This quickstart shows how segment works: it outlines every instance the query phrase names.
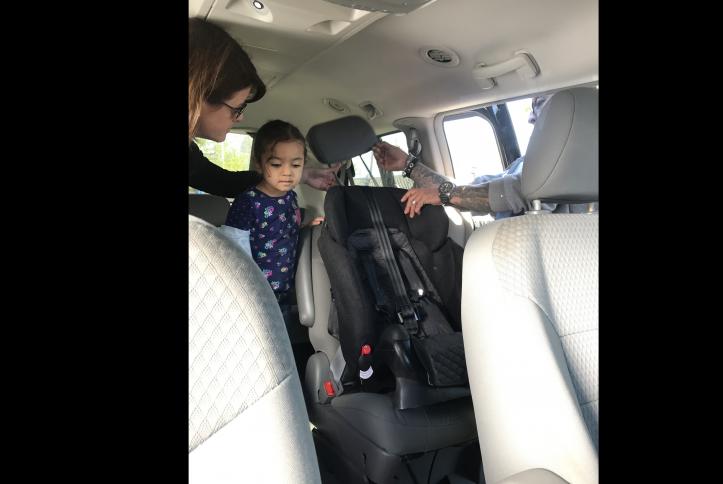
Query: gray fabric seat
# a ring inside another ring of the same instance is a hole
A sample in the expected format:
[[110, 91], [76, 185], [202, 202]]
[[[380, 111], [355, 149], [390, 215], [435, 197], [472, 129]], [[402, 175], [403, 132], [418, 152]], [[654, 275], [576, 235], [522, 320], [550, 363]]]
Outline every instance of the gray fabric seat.
[[[544, 482], [598, 483], [598, 214], [552, 214], [537, 210], [524, 215], [487, 224], [472, 235], [466, 246], [463, 267], [462, 317], [465, 349], [486, 481], [490, 483], [507, 482], [530, 482], [531, 476], [545, 476]], [[522, 176], [522, 189], [526, 199], [562, 203], [589, 203], [598, 201], [598, 93], [596, 89], [576, 88], [555, 94], [537, 122], [529, 143]]]
[[258, 482], [281, 483], [321, 483], [319, 468], [301, 388], [289, 340], [278, 304], [269, 285], [253, 260], [207, 222], [190, 215], [189, 220], [189, 468], [190, 482], [205, 483]]

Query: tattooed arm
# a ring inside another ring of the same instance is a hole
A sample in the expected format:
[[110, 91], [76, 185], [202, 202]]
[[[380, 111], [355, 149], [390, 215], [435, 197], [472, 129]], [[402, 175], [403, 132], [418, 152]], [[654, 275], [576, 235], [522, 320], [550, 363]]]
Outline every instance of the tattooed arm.
[[[470, 210], [484, 214], [490, 213], [496, 217], [503, 217], [521, 213], [525, 209], [530, 207], [523, 195], [521, 188], [521, 173], [522, 159], [512, 165], [503, 173], [497, 175], [480, 177], [481, 181], [475, 184], [457, 186], [450, 192], [450, 200], [451, 204], [461, 209]], [[425, 204], [441, 205], [437, 188], [445, 178], [424, 167], [417, 176], [427, 186], [409, 190], [401, 200], [407, 202], [404, 212], [412, 217], [419, 214]], [[414, 180], [414, 173], [421, 165], [417, 165], [411, 173]]]
[[[499, 175], [485, 177], [484, 182], [473, 185], [466, 185], [455, 187], [451, 193], [450, 202], [457, 207], [486, 214], [496, 212], [510, 211], [516, 213], [522, 210], [526, 204], [521, 194], [520, 179], [518, 175], [510, 176]], [[401, 199], [402, 203], [407, 203], [403, 212], [412, 218], [419, 214], [424, 204], [441, 205], [438, 190], [439, 185], [444, 181], [453, 181], [448, 178], [434, 171], [425, 165], [417, 163], [411, 172], [409, 177], [415, 182], [416, 187], [408, 191]], [[401, 149], [384, 142], [380, 142], [373, 147], [374, 154], [380, 167], [389, 171], [399, 171], [405, 168], [407, 156]]]
[[[470, 210], [486, 214], [492, 211], [489, 202], [489, 187], [487, 182], [477, 185], [467, 185], [454, 188], [451, 193], [450, 200], [451, 204], [462, 209]], [[422, 208], [426, 204], [437, 205], [441, 205], [438, 188], [439, 182], [430, 186], [410, 189], [405, 194], [400, 201], [406, 204], [404, 210], [405, 214], [412, 218], [420, 213]], [[419, 165], [413, 169], [416, 171]]]
[[437, 173], [425, 165], [420, 163], [417, 163], [411, 172], [410, 177], [415, 183], [417, 188], [427, 188], [432, 187], [437, 188], [443, 181], [453, 181], [453, 180]]
[[[489, 203], [489, 182], [484, 182], [477, 185], [465, 185], [455, 187], [450, 194], [450, 202], [456, 206], [465, 209], [479, 212], [488, 213], [492, 211]], [[435, 172], [421, 163], [416, 165], [409, 176], [416, 184], [418, 188], [432, 188], [437, 191], [439, 186], [442, 182], [452, 180]]]
[[[387, 171], [401, 171], [406, 168], [407, 158], [407, 154], [397, 147], [386, 142], [378, 142], [372, 149], [378, 164], [381, 168]], [[417, 163], [411, 172], [410, 177], [415, 183], [417, 187], [425, 188], [428, 187], [438, 187], [440, 183], [449, 179], [437, 173], [421, 163]]]
[[491, 212], [489, 197], [489, 181], [478, 185], [466, 185], [455, 187], [450, 194], [450, 202], [454, 205], [460, 208], [481, 212], [486, 214]]

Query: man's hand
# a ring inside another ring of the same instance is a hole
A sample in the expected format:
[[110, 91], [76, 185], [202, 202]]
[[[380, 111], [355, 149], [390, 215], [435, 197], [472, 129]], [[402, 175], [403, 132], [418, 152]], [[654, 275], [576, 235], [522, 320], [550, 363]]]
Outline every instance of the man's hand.
[[397, 147], [386, 142], [379, 142], [373, 146], [372, 150], [379, 166], [387, 171], [400, 171], [405, 169], [406, 165], [405, 163], [407, 156], [404, 151]]
[[403, 213], [408, 216], [413, 219], [415, 215], [419, 215], [423, 206], [426, 204], [435, 205], [441, 205], [441, 201], [439, 197], [439, 192], [437, 187], [430, 187], [426, 188], [413, 188], [407, 191], [401, 200], [402, 203], [407, 202]]
[[324, 191], [337, 184], [335, 173], [341, 168], [341, 163], [338, 163], [327, 168], [309, 168], [305, 166], [302, 173], [301, 182], [306, 184], [313, 188]]

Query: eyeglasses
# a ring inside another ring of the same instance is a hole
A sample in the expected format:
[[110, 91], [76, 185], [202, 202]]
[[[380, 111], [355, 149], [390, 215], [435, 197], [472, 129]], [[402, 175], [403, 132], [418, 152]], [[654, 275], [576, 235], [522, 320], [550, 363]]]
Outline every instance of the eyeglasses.
[[244, 102], [241, 106], [237, 108], [229, 105], [223, 102], [221, 103], [231, 110], [233, 117], [234, 120], [238, 120], [242, 114], [243, 114], [246, 109], [248, 105], [248, 103]]

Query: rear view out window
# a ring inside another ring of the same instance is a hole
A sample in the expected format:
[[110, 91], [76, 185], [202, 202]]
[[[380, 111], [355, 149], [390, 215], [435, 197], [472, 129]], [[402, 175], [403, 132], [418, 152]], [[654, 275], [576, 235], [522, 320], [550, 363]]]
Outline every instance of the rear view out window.
[[[355, 185], [369, 186], [408, 188], [412, 188], [413, 184], [412, 180], [403, 176], [402, 171], [398, 171], [381, 173], [374, 157], [372, 150], [362, 155], [353, 158], [352, 161], [354, 168], [354, 181]], [[408, 152], [406, 135], [403, 132], [399, 131], [382, 136], [380, 139], [400, 148], [406, 153]]]
[[[197, 138], [194, 140], [197, 144], [206, 158], [207, 158], [213, 163], [229, 171], [245, 171], [249, 169], [251, 149], [253, 139], [250, 135], [243, 133], [228, 133], [224, 142], [220, 143], [208, 140]], [[198, 190], [189, 187], [189, 193], [203, 193]]]

